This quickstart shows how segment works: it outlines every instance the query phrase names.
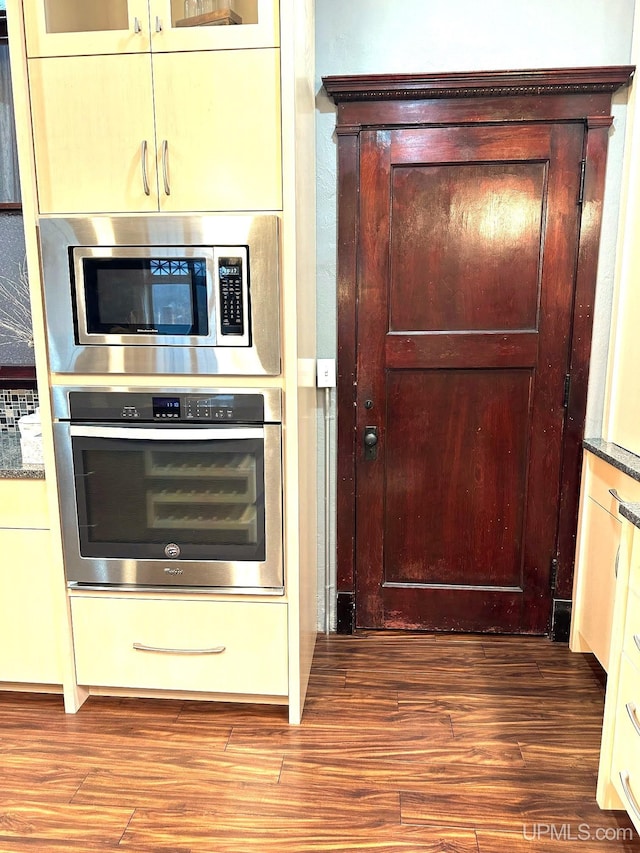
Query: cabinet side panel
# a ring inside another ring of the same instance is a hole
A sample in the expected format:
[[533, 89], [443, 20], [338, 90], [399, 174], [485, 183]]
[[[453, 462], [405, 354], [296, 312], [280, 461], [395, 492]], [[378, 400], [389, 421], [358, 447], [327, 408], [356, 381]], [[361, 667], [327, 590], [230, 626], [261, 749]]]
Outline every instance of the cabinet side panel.
[[[637, 238], [640, 228], [640, 105], [637, 80], [629, 91], [625, 148], [625, 169], [618, 236], [616, 279], [616, 293], [611, 333], [605, 408], [605, 426], [603, 434], [606, 439], [640, 455], [640, 374], [636, 366], [640, 363], [640, 337], [637, 332], [640, 321], [640, 289], [637, 284], [640, 277], [640, 243]], [[640, 63], [640, 4], [636, 3], [631, 62]]]

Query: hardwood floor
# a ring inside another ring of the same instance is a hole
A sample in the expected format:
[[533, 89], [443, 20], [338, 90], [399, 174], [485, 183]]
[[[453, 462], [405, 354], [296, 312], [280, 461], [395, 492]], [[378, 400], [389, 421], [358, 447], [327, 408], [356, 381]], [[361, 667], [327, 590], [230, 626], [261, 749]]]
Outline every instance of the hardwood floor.
[[91, 697], [76, 715], [64, 715], [61, 696], [0, 693], [0, 852], [118, 850], [134, 853], [308, 853], [312, 851], [496, 853], [605, 853], [640, 850], [640, 842], [623, 812], [601, 812], [594, 801], [603, 699], [603, 677], [590, 656], [572, 655], [565, 646], [540, 638], [521, 638], [364, 633], [355, 637], [319, 637], [302, 726], [289, 727], [285, 708], [192, 702]]

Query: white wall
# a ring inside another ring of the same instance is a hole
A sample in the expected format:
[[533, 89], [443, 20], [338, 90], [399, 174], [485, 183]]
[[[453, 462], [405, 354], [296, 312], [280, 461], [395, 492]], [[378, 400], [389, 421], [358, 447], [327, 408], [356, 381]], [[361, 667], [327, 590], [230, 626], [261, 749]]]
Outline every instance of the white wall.
[[[635, 0], [440, 0], [316, 0], [317, 178], [317, 271], [318, 357], [336, 357], [336, 177], [335, 108], [322, 89], [321, 77], [328, 75], [496, 70], [629, 64]], [[592, 360], [586, 432], [590, 436], [600, 436], [611, 306], [627, 94], [615, 96], [614, 125], [611, 132], [592, 351]], [[329, 570], [332, 582], [335, 569], [334, 528], [331, 523]], [[320, 567], [324, 573], [324, 517], [319, 518]], [[330, 464], [335, 471], [335, 421], [331, 424]], [[335, 507], [335, 475], [328, 500]], [[320, 620], [323, 625], [323, 601], [319, 601]]]

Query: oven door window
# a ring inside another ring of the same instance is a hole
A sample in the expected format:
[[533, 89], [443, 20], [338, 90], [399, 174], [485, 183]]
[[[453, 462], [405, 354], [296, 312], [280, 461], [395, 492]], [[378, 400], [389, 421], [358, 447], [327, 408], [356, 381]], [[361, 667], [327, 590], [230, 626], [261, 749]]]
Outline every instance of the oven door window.
[[207, 261], [205, 257], [84, 257], [82, 261], [82, 274], [86, 335], [132, 335], [205, 336], [209, 333], [207, 302]]
[[81, 556], [88, 557], [187, 560], [260, 561], [265, 560], [265, 517], [264, 440], [255, 438], [223, 440], [132, 440], [74, 436], [72, 440]]

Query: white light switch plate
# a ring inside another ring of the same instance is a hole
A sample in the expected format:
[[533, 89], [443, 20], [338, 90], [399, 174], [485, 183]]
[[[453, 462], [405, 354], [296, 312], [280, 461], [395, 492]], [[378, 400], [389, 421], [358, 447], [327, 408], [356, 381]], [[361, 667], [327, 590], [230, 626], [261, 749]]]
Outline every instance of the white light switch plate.
[[321, 388], [334, 387], [336, 386], [336, 363], [335, 359], [317, 359], [317, 387]]

